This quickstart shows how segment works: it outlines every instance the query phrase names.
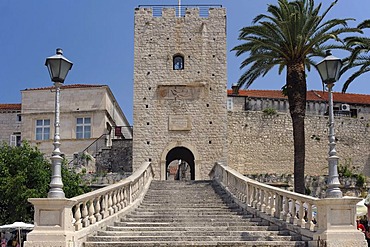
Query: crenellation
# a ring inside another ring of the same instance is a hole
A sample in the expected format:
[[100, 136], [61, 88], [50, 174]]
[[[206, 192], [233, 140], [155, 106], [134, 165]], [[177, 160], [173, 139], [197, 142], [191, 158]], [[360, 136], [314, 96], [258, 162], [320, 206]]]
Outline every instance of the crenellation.
[[[162, 18], [170, 18], [174, 19], [176, 16], [176, 9], [174, 8], [167, 8], [163, 7], [162, 10]], [[161, 17], [156, 17], [159, 18]]]

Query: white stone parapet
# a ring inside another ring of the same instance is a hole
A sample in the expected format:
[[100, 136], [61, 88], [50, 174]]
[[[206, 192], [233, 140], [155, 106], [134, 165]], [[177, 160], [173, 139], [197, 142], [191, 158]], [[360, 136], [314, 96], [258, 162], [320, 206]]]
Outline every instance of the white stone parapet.
[[120, 182], [70, 199], [36, 198], [28, 199], [34, 206], [35, 210], [34, 221], [35, 226], [33, 231], [27, 235], [27, 240], [24, 244], [25, 247], [39, 247], [43, 246], [54, 247], [81, 247], [87, 236], [112, 223], [139, 203], [140, 203], [148, 188], [154, 176], [152, 166], [150, 162], [146, 162], [129, 177], [124, 179]]
[[365, 239], [364, 234], [356, 229], [356, 205], [362, 198], [350, 197], [335, 199], [321, 199], [292, 192], [261, 183], [246, 177], [227, 166], [217, 163], [213, 167], [209, 177], [214, 180], [222, 186], [236, 201], [242, 207], [251, 212], [276, 224], [298, 233], [302, 235], [303, 239], [309, 241], [309, 246], [338, 246], [342, 247], [363, 246], [367, 246]]

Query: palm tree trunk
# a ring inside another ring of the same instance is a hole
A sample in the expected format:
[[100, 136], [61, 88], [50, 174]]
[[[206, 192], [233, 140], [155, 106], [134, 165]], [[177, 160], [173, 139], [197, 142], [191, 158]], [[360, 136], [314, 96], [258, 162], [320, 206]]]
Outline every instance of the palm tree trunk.
[[287, 81], [286, 83], [290, 114], [292, 119], [293, 128], [294, 148], [294, 191], [298, 193], [304, 194], [305, 192], [305, 147], [305, 132], [304, 123], [306, 107], [306, 95], [307, 91], [306, 78], [304, 66], [304, 62], [295, 62], [287, 66]]

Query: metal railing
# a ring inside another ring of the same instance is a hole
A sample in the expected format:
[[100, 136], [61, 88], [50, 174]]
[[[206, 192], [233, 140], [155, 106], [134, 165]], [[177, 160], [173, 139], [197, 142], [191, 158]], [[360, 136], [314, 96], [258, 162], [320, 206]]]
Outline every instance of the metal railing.
[[103, 148], [107, 146], [107, 141], [106, 136], [110, 135], [108, 134], [102, 134], [100, 137], [95, 140], [87, 147], [83, 150], [77, 154], [77, 156], [74, 155], [72, 160], [68, 162], [68, 167], [71, 167], [74, 162], [78, 161], [80, 155], [87, 153], [88, 154], [95, 158], [97, 153]]
[[162, 16], [162, 9], [167, 8], [174, 8], [176, 11], [176, 16], [184, 17], [187, 9], [190, 8], [198, 8], [200, 17], [208, 17], [209, 15], [209, 9], [212, 8], [222, 8], [222, 5], [140, 5], [137, 7], [142, 8], [152, 8], [153, 14], [154, 17], [158, 17]]

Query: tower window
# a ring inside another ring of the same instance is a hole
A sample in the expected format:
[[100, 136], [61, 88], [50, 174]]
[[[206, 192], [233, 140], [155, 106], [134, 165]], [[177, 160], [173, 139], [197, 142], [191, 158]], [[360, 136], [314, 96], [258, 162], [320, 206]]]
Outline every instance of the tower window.
[[173, 60], [173, 69], [176, 70], [183, 70], [184, 68], [184, 58], [183, 56], [178, 54], [179, 55], [174, 55]]

